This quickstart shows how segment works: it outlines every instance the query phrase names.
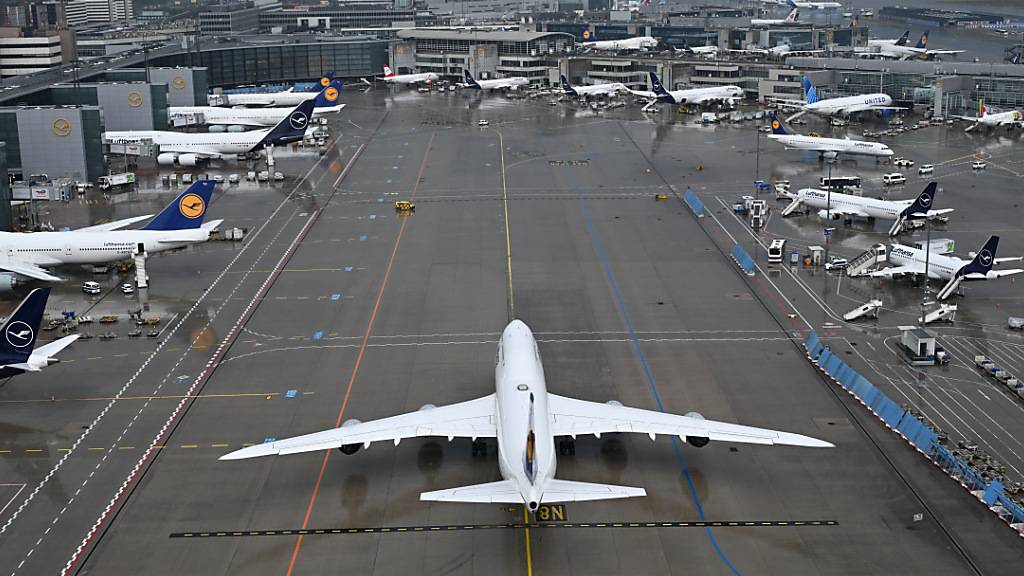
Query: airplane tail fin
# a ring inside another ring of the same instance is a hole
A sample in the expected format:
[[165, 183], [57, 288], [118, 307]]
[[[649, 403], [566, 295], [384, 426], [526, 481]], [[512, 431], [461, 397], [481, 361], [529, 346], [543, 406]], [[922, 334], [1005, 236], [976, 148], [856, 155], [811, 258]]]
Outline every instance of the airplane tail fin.
[[786, 4], [789, 6], [796, 8], [797, 6], [794, 0], [786, 0]]
[[895, 43], [895, 45], [900, 46], [905, 46], [909, 39], [910, 30], [906, 30], [901, 36]]
[[389, 65], [384, 65], [383, 70], [384, 68], [384, 74], [385, 78], [395, 77], [395, 74]]
[[[329, 108], [337, 106], [340, 95], [340, 91], [344, 83], [340, 80], [328, 80], [326, 85], [314, 99], [314, 108]], [[322, 79], [327, 81], [327, 78]]]
[[3, 336], [0, 340], [0, 364], [18, 364], [26, 362], [31, 355], [41, 323], [50, 290], [50, 287], [33, 289], [17, 307], [0, 329]]
[[984, 118], [987, 112], [987, 109], [985, 105], [984, 100], [982, 97], [980, 100], [979, 98], [979, 112], [978, 114], [979, 118]]
[[479, 89], [481, 88], [479, 84], [473, 77], [468, 70], [469, 69], [464, 69], [464, 74], [467, 85], [473, 88]]
[[549, 503], [572, 502], [604, 500], [646, 496], [646, 492], [643, 488], [615, 485], [552, 479], [544, 483], [541, 499], [541, 503]]
[[787, 17], [785, 21], [788, 23], [797, 23], [799, 16], [799, 8], [794, 7]]
[[811, 104], [819, 101], [820, 97], [817, 95], [816, 88], [805, 74], [802, 79], [805, 96], [805, 103]]
[[784, 135], [789, 134], [783, 127], [779, 118], [774, 112], [770, 112], [769, 116], [772, 133], [778, 135]]
[[930, 182], [927, 186], [918, 196], [911, 205], [910, 205], [903, 211], [902, 215], [906, 217], [922, 217], [927, 215], [928, 211], [932, 209], [935, 195], [937, 191], [937, 182]]
[[199, 228], [203, 223], [203, 219], [210, 202], [215, 182], [211, 180], [199, 180], [194, 183], [169, 204], [151, 221], [142, 230], [157, 230], [161, 231], [191, 229]]
[[850, 28], [853, 29], [857, 28], [859, 25], [859, 15], [855, 15], [851, 20], [850, 24]]
[[305, 136], [306, 131], [310, 124], [310, 120], [316, 99], [311, 98], [302, 102], [269, 131], [254, 149], [266, 145], [280, 145], [302, 140]]
[[654, 92], [659, 100], [670, 101], [674, 101], [670, 93], [666, 90], [657, 74], [653, 72], [649, 72], [653, 92]]
[[985, 275], [990, 271], [995, 263], [998, 244], [999, 240], [999, 236], [991, 236], [975, 256], [973, 260], [964, 266], [958, 271], [957, 275], [962, 276], [968, 276], [976, 274]]
[[926, 49], [927, 45], [929, 31], [927, 30], [922, 33], [920, 38], [915, 47], [919, 49]]
[[565, 75], [560, 75], [560, 79], [563, 91], [567, 94], [572, 94], [570, 95], [578, 96], [577, 92], [572, 86], [569, 82]]

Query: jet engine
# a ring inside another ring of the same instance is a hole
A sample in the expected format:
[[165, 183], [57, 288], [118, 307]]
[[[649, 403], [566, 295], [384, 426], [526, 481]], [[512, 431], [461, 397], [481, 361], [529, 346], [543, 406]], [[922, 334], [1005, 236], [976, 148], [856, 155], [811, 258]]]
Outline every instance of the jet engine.
[[16, 276], [13, 274], [4, 273], [0, 273], [0, 292], [8, 292], [12, 290], [18, 283]]
[[222, 133], [226, 132], [227, 128], [225, 126], [221, 125], [212, 125], [208, 127], [208, 131], [211, 133]]
[[[686, 441], [693, 446], [700, 448], [706, 446], [710, 442], [710, 438], [697, 436], [686, 436]], [[704, 420], [704, 417], [700, 413], [694, 412], [689, 412], [685, 414], [685, 416], [693, 419]]]
[[170, 166], [174, 165], [177, 155], [172, 153], [162, 153], [157, 156], [157, 161], [158, 165], [166, 166]]
[[834, 151], [828, 151], [822, 153], [822, 157], [826, 159], [831, 161], [836, 159], [838, 155], [838, 153]]
[[227, 127], [227, 132], [232, 133], [238, 133], [245, 132], [246, 130], [245, 126], [239, 125], [232, 125]]
[[818, 212], [818, 217], [823, 220], [841, 220], [843, 216], [840, 212], [835, 211], [831, 211], [823, 209]]
[[199, 157], [195, 154], [182, 154], [177, 157], [178, 162], [181, 166], [192, 167], [196, 166], [199, 161]]
[[[339, 447], [339, 449], [343, 454], [348, 455], [352, 455], [359, 451], [362, 445], [360, 442], [355, 444], [346, 444]], [[362, 423], [356, 419], [349, 419], [342, 424], [342, 428], [348, 427], [354, 425]]]

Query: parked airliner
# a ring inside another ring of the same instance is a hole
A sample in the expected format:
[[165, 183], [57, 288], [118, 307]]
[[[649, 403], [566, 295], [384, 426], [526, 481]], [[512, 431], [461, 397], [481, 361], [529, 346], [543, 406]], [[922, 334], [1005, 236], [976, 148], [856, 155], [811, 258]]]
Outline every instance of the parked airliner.
[[999, 236], [991, 236], [973, 259], [966, 260], [953, 256], [931, 253], [926, 256], [926, 250], [898, 244], [890, 246], [888, 259], [893, 266], [869, 273], [873, 277], [889, 277], [907, 275], [926, 275], [931, 279], [947, 280], [947, 284], [936, 294], [937, 300], [944, 300], [954, 293], [962, 281], [991, 280], [1024, 272], [1024, 269], [993, 270], [993, 266], [1002, 262], [1021, 261], [1021, 257], [996, 258]]
[[621, 83], [610, 83], [581, 86], [575, 86], [571, 85], [565, 76], [561, 74], [560, 78], [563, 91], [566, 95], [586, 98], [592, 96], [610, 96], [620, 92], [625, 92], [629, 91], [627, 87]]
[[963, 131], [970, 132], [983, 125], [988, 128], [1009, 127], [1019, 127], [1024, 126], [1024, 114], [1017, 110], [995, 113], [989, 113], [983, 99], [979, 103], [979, 117], [955, 116], [955, 118], [975, 122]]
[[601, 50], [606, 51], [641, 51], [654, 49], [659, 45], [659, 41], [655, 38], [650, 36], [642, 36], [625, 39], [590, 41], [578, 44], [585, 49]]
[[309, 99], [300, 104], [272, 128], [242, 132], [208, 133], [188, 133], [168, 131], [109, 131], [103, 134], [104, 142], [122, 144], [137, 144], [152, 143], [160, 148], [156, 163], [164, 165], [196, 166], [201, 160], [218, 159], [257, 152], [265, 147], [283, 145], [303, 139], [309, 126], [315, 100]]
[[683, 416], [622, 406], [617, 402], [590, 402], [548, 393], [538, 344], [527, 324], [515, 319], [503, 329], [498, 346], [495, 370], [495, 393], [474, 400], [438, 407], [429, 404], [414, 412], [366, 422], [350, 420], [338, 428], [297, 437], [254, 445], [222, 456], [220, 460], [234, 460], [273, 455], [285, 455], [339, 448], [344, 454], [352, 454], [374, 442], [389, 441], [397, 445], [402, 439], [420, 437], [472, 438], [475, 452], [485, 437], [497, 439], [498, 464], [503, 480], [421, 493], [420, 499], [426, 501], [525, 504], [532, 513], [543, 503], [601, 500], [645, 496], [644, 488], [556, 479], [556, 437], [559, 453], [573, 453], [575, 437], [623, 432], [646, 434], [653, 440], [657, 435], [676, 436], [699, 448], [713, 441], [811, 447], [832, 447], [830, 443], [807, 436], [708, 420], [694, 411]]
[[882, 219], [895, 221], [889, 232], [889, 236], [895, 236], [902, 232], [907, 221], [922, 218], [934, 219], [954, 211], [954, 209], [934, 209], [933, 206], [938, 184], [932, 181], [916, 198], [909, 200], [885, 200], [864, 196], [858, 196], [812, 188], [801, 189], [794, 195], [792, 203], [783, 210], [782, 215], [786, 216], [803, 206], [819, 209], [818, 214], [819, 218], [836, 220], [854, 218]]
[[[295, 107], [233, 108], [210, 106], [185, 106], [183, 107], [168, 107], [168, 114], [169, 119], [196, 114], [202, 124], [255, 127], [271, 127], [279, 123], [293, 111]], [[332, 80], [330, 85], [314, 96], [313, 116], [339, 112], [346, 106], [338, 102], [343, 82], [339, 80]]]
[[788, 133], [782, 126], [781, 122], [773, 112], [769, 114], [772, 132], [768, 138], [783, 144], [787, 149], [791, 149], [818, 152], [821, 158], [834, 159], [840, 154], [873, 156], [877, 158], [893, 156], [893, 151], [886, 145], [881, 143], [858, 140], [830, 138], [792, 134]]
[[474, 89], [483, 90], [506, 89], [515, 90], [519, 87], [529, 85], [529, 79], [522, 77], [510, 77], [482, 80], [475, 80], [468, 70], [464, 70], [464, 73], [467, 86]]
[[892, 97], [884, 93], [877, 93], [822, 99], [818, 96], [817, 89], [808, 78], [804, 75], [803, 83], [805, 98], [803, 102], [795, 100], [783, 100], [779, 106], [799, 109], [800, 110], [786, 120], [791, 121], [807, 113], [829, 117], [834, 117], [838, 116], [847, 117], [857, 113], [871, 111], [898, 110], [903, 108], [893, 106]]
[[7, 249], [0, 253], [0, 269], [11, 275], [19, 275], [38, 280], [54, 282], [63, 279], [48, 272], [47, 268], [68, 264], [102, 264], [130, 258], [143, 251], [150, 254], [179, 248], [208, 240], [211, 231], [217, 228], [222, 220], [203, 223], [215, 183], [211, 180], [200, 180], [191, 185], [140, 230], [117, 230], [144, 217], [139, 217], [118, 222], [70, 231], [21, 233], [0, 232], [0, 244]]
[[380, 79], [388, 83], [411, 85], [422, 83], [428, 84], [439, 79], [438, 74], [432, 72], [397, 75], [388, 65], [384, 65], [384, 76]]
[[676, 105], [684, 105], [705, 106], [716, 103], [723, 104], [733, 107], [736, 103], [744, 98], [744, 90], [738, 86], [730, 85], [667, 91], [656, 73], [649, 72], [650, 81], [653, 89], [651, 92], [629, 90], [633, 94], [654, 99], [658, 101]]
[[[237, 93], [214, 95], [210, 97], [211, 103], [219, 101], [221, 106], [229, 106], [282, 107], [293, 108], [305, 101], [314, 98], [322, 92], [322, 88], [312, 91], [295, 91], [291, 89], [284, 91], [269, 93]], [[329, 76], [320, 79], [321, 87], [327, 87], [331, 81]]]
[[751, 19], [750, 24], [752, 26], [782, 26], [794, 24], [798, 23], [799, 13], [799, 8], [793, 8], [787, 17], [783, 19]]
[[79, 338], [79, 334], [69, 335], [38, 347], [34, 347], [41, 325], [50, 288], [34, 288], [0, 327], [0, 333], [3, 337], [0, 341], [0, 378], [6, 378], [27, 372], [37, 372], [50, 365], [59, 362], [55, 355]]

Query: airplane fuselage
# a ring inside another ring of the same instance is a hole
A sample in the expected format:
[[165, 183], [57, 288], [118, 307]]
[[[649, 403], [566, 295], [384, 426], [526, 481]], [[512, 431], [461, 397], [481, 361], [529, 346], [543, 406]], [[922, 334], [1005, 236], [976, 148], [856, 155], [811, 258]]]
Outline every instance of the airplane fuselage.
[[419, 73], [415, 74], [395, 75], [383, 77], [383, 80], [388, 83], [405, 84], [427, 83], [435, 81], [440, 77], [435, 73]]
[[744, 98], [744, 92], [741, 87], [729, 85], [731, 86], [686, 89], [667, 92], [674, 104], [703, 104], [716, 101], [723, 102], [732, 102]]
[[652, 37], [647, 36], [616, 40], [585, 42], [580, 45], [585, 48], [600, 50], [642, 50], [655, 48], [658, 44], [658, 40]]
[[[950, 280], [956, 272], [969, 262], [956, 257], [933, 253], [927, 255], [927, 274], [930, 279]], [[926, 262], [926, 255], [925, 250], [899, 244], [895, 244], [890, 247], [888, 259], [894, 266], [920, 265], [922, 270]]]
[[803, 106], [804, 111], [826, 116], [847, 115], [858, 112], [891, 106], [893, 101], [889, 95], [881, 93], [824, 99]]
[[818, 152], [824, 154], [843, 154], [862, 155], [878, 157], [888, 157], [893, 155], [893, 151], [886, 145], [881, 143], [856, 140], [818, 137], [790, 134], [771, 134], [767, 137], [783, 144], [788, 148]]
[[186, 133], [167, 131], [109, 131], [104, 134], [104, 141], [108, 143], [127, 144], [139, 144], [149, 140], [163, 151], [182, 153], [194, 152], [206, 156], [212, 151], [222, 155], [243, 154], [250, 152], [264, 139], [271, 129], [262, 129], [245, 132], [203, 133]]
[[[210, 229], [197, 228], [184, 230], [125, 230], [102, 232], [46, 232], [20, 233], [0, 232], [0, 258], [11, 258], [45, 267], [67, 264], [94, 264], [107, 263], [130, 258], [141, 244], [149, 254], [180, 248], [196, 242], [207, 241]], [[185, 241], [179, 242], [167, 242], [171, 239]]]
[[547, 402], [547, 390], [541, 358], [532, 332], [525, 323], [517, 320], [510, 323], [503, 331], [499, 345], [495, 366], [498, 461], [503, 479], [514, 480], [525, 503], [533, 510], [542, 499], [544, 484], [555, 476], [556, 464], [554, 440], [549, 427], [550, 420]]
[[[209, 106], [188, 106], [184, 107], [168, 107], [168, 118], [191, 114], [202, 114], [203, 123], [210, 125], [242, 125], [270, 127], [274, 126], [287, 116], [294, 109], [287, 107], [246, 108], [229, 108]], [[314, 116], [340, 111], [345, 105], [337, 105], [337, 106], [314, 108], [313, 112]]]
[[509, 78], [482, 80], [475, 80], [480, 89], [485, 90], [512, 88], [529, 85], [529, 79], [522, 77], [509, 77]]
[[239, 105], [268, 106], [288, 107], [293, 108], [306, 100], [316, 97], [319, 91], [315, 92], [286, 92], [264, 93], [226, 94], [225, 96], [227, 104], [233, 106]]
[[798, 190], [798, 198], [806, 205], [813, 208], [837, 210], [837, 212], [844, 211], [853, 211], [862, 212], [871, 218], [894, 220], [898, 219], [902, 211], [913, 202], [913, 200], [899, 201], [889, 201], [863, 196], [857, 196], [835, 192], [829, 193], [825, 190], [809, 188]]

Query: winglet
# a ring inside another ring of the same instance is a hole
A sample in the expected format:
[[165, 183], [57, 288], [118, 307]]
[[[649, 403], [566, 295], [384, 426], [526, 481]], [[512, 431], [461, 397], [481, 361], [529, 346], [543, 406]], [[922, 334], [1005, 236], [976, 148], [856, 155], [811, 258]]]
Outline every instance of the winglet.
[[17, 307], [0, 329], [0, 364], [17, 364], [26, 362], [31, 355], [38, 333], [50, 291], [49, 287], [33, 289]]
[[214, 180], [198, 180], [178, 196], [169, 204], [151, 221], [142, 230], [156, 230], [160, 231], [194, 229], [202, 226], [204, 217], [210, 202], [215, 184]]

